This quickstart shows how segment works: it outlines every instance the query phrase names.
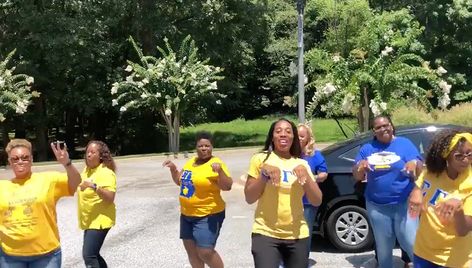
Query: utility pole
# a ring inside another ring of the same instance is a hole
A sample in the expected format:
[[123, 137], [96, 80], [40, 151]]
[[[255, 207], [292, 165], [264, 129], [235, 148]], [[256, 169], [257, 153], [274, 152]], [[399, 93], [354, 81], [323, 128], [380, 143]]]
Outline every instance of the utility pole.
[[303, 24], [304, 10], [305, 0], [297, 0], [298, 25], [298, 84], [298, 117], [300, 123], [305, 123], [305, 95], [304, 84], [305, 80], [304, 69], [304, 63], [303, 59], [304, 51], [303, 28]]

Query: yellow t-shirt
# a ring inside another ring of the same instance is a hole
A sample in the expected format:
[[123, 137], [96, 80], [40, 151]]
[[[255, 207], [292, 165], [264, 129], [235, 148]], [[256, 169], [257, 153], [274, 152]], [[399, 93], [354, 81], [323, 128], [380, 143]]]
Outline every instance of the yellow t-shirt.
[[182, 175], [180, 179], [180, 197], [181, 213], [186, 216], [192, 216], [201, 217], [221, 212], [225, 209], [225, 203], [220, 194], [220, 189], [217, 184], [218, 178], [218, 174], [213, 171], [211, 165], [214, 163], [219, 163], [227, 176], [231, 176], [226, 165], [217, 157], [213, 157], [206, 163], [198, 166], [194, 166], [195, 160], [198, 158], [194, 157], [185, 164], [182, 171]]
[[56, 203], [60, 197], [72, 195], [68, 187], [68, 180], [66, 174], [57, 172], [42, 172], [40, 173], [32, 173], [29, 179], [18, 180], [14, 179], [10, 181], [0, 181], [0, 221], [1, 227], [0, 238], [2, 250], [8, 255], [21, 256], [32, 256], [45, 254], [57, 249], [60, 245], [60, 239], [57, 225], [56, 210]]
[[[304, 218], [302, 198], [304, 194], [302, 186], [297, 182], [297, 178], [292, 172], [295, 167], [301, 164], [309, 171], [311, 170], [308, 164], [305, 160], [298, 158], [293, 158], [287, 159], [281, 158], [272, 152], [265, 162], [270, 165], [279, 167], [281, 171], [281, 180], [279, 188], [269, 183], [266, 184], [263, 194], [259, 199], [255, 213], [255, 221], [253, 225], [252, 232], [275, 238], [284, 239], [297, 239], [309, 237], [308, 227]], [[267, 155], [266, 153], [258, 153], [252, 157], [249, 168], [248, 175], [258, 180], [263, 162]], [[312, 173], [309, 172], [311, 179], [314, 179]]]
[[[103, 201], [93, 189], [87, 188], [82, 192], [79, 187], [78, 192], [78, 205], [79, 227], [84, 230], [87, 229], [106, 229], [114, 226], [116, 217], [116, 209], [115, 204]], [[97, 187], [105, 189], [109, 191], [116, 192], [116, 176], [114, 172], [102, 164], [93, 169], [85, 168], [81, 175], [82, 181], [87, 180], [97, 184]]]
[[[457, 236], [453, 221], [446, 224], [442, 224], [434, 212], [433, 206], [442, 200], [452, 197], [463, 198], [472, 193], [472, 171], [470, 167], [465, 173], [460, 174], [458, 178], [454, 180], [449, 179], [445, 172], [438, 175], [425, 171], [421, 174], [416, 183], [423, 191], [424, 197], [423, 202], [427, 202], [427, 210], [421, 214], [419, 227], [417, 233], [414, 249], [415, 255], [441, 266], [450, 267], [469, 267], [472, 256], [472, 234], [470, 233], [463, 237]], [[472, 197], [464, 199], [464, 214], [472, 217]]]

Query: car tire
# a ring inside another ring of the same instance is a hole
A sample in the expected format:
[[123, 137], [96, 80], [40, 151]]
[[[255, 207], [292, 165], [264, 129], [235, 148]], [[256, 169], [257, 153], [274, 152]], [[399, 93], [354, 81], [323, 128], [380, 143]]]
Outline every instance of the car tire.
[[330, 241], [335, 247], [345, 252], [358, 252], [372, 249], [374, 241], [372, 230], [368, 220], [367, 211], [361, 207], [352, 205], [337, 207], [329, 216], [326, 225], [327, 234]]

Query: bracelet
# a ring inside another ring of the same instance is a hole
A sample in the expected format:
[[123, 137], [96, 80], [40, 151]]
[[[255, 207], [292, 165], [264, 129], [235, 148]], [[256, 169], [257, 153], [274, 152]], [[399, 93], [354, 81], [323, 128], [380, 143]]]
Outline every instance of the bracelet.
[[265, 170], [261, 170], [261, 174], [260, 172], [262, 178], [267, 181], [270, 179], [269, 173], [268, 175], [267, 172]]
[[67, 167], [72, 165], [72, 161], [70, 158], [69, 161], [63, 166]]
[[97, 184], [95, 183], [93, 183], [91, 188], [96, 192], [98, 188]]

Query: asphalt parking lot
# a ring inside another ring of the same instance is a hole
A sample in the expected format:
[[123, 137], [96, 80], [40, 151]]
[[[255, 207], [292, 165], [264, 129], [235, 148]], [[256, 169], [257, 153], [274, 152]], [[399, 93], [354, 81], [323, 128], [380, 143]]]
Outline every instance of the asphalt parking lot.
[[[117, 225], [110, 231], [102, 249], [102, 254], [111, 267], [189, 267], [185, 251], [179, 239], [179, 218], [178, 187], [172, 182], [168, 170], [161, 166], [162, 162], [170, 156], [157, 155], [153, 156], [123, 158], [117, 159], [118, 190], [116, 199], [117, 211]], [[215, 151], [214, 155], [221, 157], [227, 164], [236, 183], [230, 192], [225, 192], [223, 196], [227, 204], [226, 217], [217, 246], [226, 267], [253, 267], [252, 257], [250, 251], [250, 235], [255, 205], [249, 205], [244, 201], [243, 182], [239, 179], [247, 170], [251, 156], [259, 148], [246, 148], [233, 150]], [[82, 233], [78, 228], [76, 198], [63, 198], [57, 205], [58, 217], [63, 255], [63, 267], [83, 267], [81, 256]], [[340, 253], [323, 238], [315, 236], [309, 262], [315, 267], [361, 267], [373, 257], [373, 251], [354, 254], [350, 253]], [[58, 164], [34, 166], [34, 171], [53, 170], [63, 170]], [[11, 170], [0, 170], [0, 178], [8, 178], [12, 176]], [[187, 159], [180, 155], [177, 159], [172, 158], [180, 168]], [[399, 250], [395, 250], [396, 267], [402, 267]], [[80, 171], [84, 167], [81, 159], [73, 162]]]

